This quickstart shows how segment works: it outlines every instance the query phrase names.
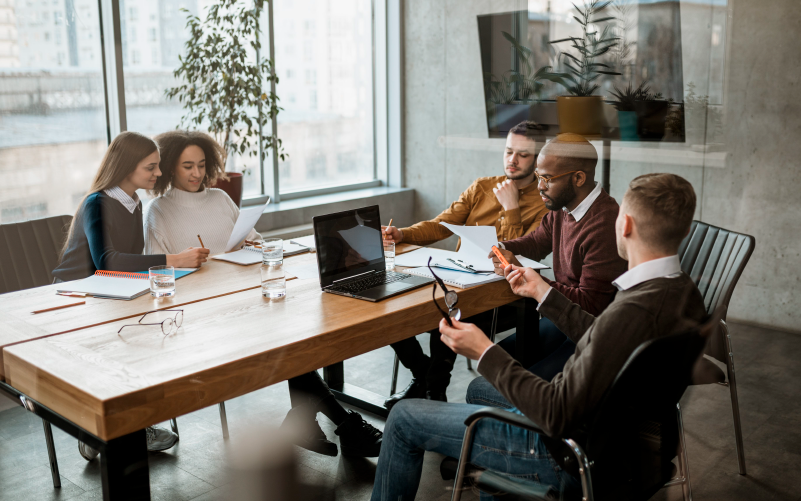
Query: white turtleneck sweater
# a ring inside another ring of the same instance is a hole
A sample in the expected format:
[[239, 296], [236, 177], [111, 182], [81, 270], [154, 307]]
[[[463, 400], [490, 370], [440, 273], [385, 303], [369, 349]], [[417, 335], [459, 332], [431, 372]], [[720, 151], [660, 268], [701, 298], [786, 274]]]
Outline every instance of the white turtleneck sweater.
[[[209, 188], [196, 192], [190, 192], [172, 188], [163, 195], [152, 200], [146, 207], [144, 221], [145, 254], [177, 254], [190, 247], [200, 247], [197, 235], [200, 235], [206, 248], [210, 249], [210, 255], [225, 253], [227, 243], [239, 214], [239, 209], [227, 194], [219, 189]], [[255, 230], [251, 230], [247, 238], [253, 240], [262, 238]]]

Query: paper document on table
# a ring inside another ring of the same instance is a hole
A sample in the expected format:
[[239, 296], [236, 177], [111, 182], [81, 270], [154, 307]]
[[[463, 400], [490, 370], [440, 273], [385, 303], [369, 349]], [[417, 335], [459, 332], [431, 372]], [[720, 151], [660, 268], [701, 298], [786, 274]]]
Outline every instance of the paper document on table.
[[470, 264], [477, 270], [493, 269], [492, 260], [488, 257], [493, 245], [497, 245], [498, 240], [496, 228], [493, 226], [462, 226], [441, 222], [440, 224], [444, 226], [455, 234], [461, 238], [461, 244], [458, 253], [461, 260]]
[[459, 255], [455, 252], [440, 249], [428, 248], [425, 247], [401, 254], [395, 254], [395, 266], [412, 267], [423, 267], [428, 265], [429, 256], [432, 260], [432, 263], [439, 261], [445, 261], [449, 258], [457, 259]]
[[235, 246], [243, 241], [254, 227], [266, 207], [270, 203], [269, 199], [265, 204], [250, 208], [241, 209], [233, 230], [226, 247], [226, 252], [232, 251]]
[[518, 255], [514, 256], [516, 257], [523, 267], [528, 267], [534, 269], [534, 270], [549, 269], [550, 267], [546, 265], [525, 257]]

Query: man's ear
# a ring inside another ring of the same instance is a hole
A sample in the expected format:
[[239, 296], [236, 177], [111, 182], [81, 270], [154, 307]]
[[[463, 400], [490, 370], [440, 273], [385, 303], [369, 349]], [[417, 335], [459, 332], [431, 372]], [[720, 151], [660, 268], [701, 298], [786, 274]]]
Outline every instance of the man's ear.
[[587, 181], [587, 177], [586, 173], [582, 171], [578, 171], [577, 173], [576, 171], [576, 187], [580, 187], [584, 185]]
[[627, 214], [622, 214], [622, 236], [629, 238], [633, 232], [634, 228], [634, 220], [631, 215]]

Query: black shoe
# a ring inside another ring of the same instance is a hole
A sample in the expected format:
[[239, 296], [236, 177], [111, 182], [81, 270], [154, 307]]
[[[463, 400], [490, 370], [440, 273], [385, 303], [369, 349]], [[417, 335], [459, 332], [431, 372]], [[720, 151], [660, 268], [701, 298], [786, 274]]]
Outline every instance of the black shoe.
[[281, 430], [289, 433], [292, 439], [292, 443], [307, 450], [328, 456], [337, 456], [338, 452], [338, 448], [336, 444], [328, 440], [315, 417], [309, 417], [305, 409], [299, 407], [291, 409], [285, 418], [281, 426]]
[[387, 409], [391, 409], [395, 404], [404, 399], [413, 398], [425, 398], [426, 394], [426, 383], [425, 379], [419, 378], [413, 378], [409, 385], [403, 390], [394, 394], [387, 399], [384, 404]]
[[360, 414], [349, 410], [349, 417], [334, 431], [340, 438], [340, 445], [343, 455], [359, 456], [364, 457], [379, 457], [383, 433], [365, 421]]
[[428, 400], [447, 402], [447, 397], [445, 392], [433, 391], [428, 390], [426, 393], [425, 398]]

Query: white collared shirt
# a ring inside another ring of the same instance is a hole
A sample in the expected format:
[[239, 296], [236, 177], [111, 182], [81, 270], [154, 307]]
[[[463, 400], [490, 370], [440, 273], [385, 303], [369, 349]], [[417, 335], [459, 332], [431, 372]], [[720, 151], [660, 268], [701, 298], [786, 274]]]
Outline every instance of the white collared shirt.
[[132, 214], [133, 214], [140, 202], [138, 194], [134, 193], [133, 197], [130, 196], [118, 186], [103, 191], [108, 196], [118, 201]]
[[563, 207], [562, 210], [573, 216], [576, 222], [580, 221], [590, 208], [594, 201], [597, 199], [601, 192], [601, 187], [600, 183], [596, 182], [595, 187], [587, 197], [572, 211], [568, 211], [566, 207]]
[[638, 265], [625, 273], [611, 283], [618, 289], [622, 291], [627, 290], [641, 283], [654, 279], [663, 277], [672, 278], [681, 273], [681, 267], [678, 255], [674, 255], [667, 257], [651, 260]]

